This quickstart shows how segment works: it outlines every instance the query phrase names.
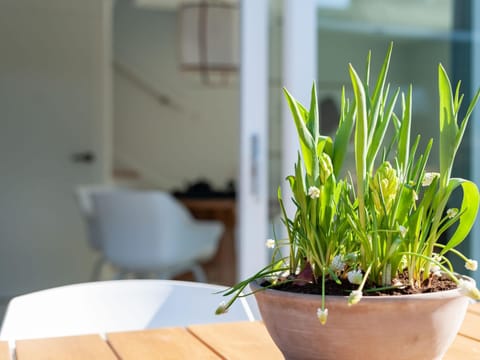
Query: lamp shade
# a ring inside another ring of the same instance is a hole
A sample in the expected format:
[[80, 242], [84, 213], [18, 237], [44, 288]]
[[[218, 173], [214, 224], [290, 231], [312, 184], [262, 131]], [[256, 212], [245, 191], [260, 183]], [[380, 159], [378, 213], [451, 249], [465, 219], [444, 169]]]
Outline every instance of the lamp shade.
[[238, 9], [235, 4], [217, 1], [213, 2], [205, 1], [194, 3], [184, 3], [179, 6], [179, 47], [180, 65], [182, 70], [190, 70], [206, 72], [213, 71], [227, 72], [230, 71], [236, 71], [238, 67], [239, 45], [239, 22]]

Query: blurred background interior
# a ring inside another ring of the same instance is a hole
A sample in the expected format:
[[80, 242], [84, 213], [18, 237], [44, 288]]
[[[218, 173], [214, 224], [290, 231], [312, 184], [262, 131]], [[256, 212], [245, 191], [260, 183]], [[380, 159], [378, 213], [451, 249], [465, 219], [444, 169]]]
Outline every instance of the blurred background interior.
[[[461, 79], [467, 100], [480, 83], [480, 6], [474, 0], [407, 0], [300, 0], [187, 1], [173, 0], [0, 0], [0, 302], [4, 304], [14, 295], [54, 286], [118, 276], [117, 269], [108, 260], [99, 273], [92, 274], [103, 253], [89, 244], [90, 231], [76, 191], [86, 185], [168, 192], [196, 220], [216, 223], [221, 228], [213, 250], [199, 261], [208, 282], [228, 285], [256, 271], [269, 255], [263, 243], [273, 235], [272, 224], [278, 225], [277, 189], [296, 161], [297, 139], [280, 90], [284, 85], [303, 102], [308, 101], [308, 91], [314, 79], [318, 87], [322, 132], [331, 136], [338, 120], [339, 97], [343, 84], [349, 96], [348, 62], [363, 70], [368, 50], [372, 50], [373, 74], [379, 68], [390, 40], [395, 42], [389, 78], [393, 88], [414, 85], [413, 132], [422, 133], [422, 144], [438, 134], [436, 72], [437, 62], [442, 62], [453, 80]], [[478, 153], [480, 134], [479, 114], [475, 114], [457, 159], [455, 175], [480, 182], [480, 164], [473, 154]], [[480, 258], [478, 225], [462, 249], [467, 256]], [[188, 268], [165, 276], [183, 279], [198, 279], [196, 272]], [[140, 239], [132, 235], [129, 252], [139, 251]], [[430, 164], [433, 170], [438, 165], [438, 153], [434, 148]], [[161, 276], [140, 270], [134, 276]], [[181, 235], [171, 241], [182, 242]]]

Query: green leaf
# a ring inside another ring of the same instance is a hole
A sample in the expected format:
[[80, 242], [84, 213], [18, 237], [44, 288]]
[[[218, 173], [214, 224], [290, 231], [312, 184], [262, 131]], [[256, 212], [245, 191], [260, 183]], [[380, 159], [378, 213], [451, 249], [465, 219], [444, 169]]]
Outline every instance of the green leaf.
[[[371, 107], [368, 119], [368, 128], [375, 131], [377, 121], [379, 116], [379, 112], [384, 102], [383, 95], [383, 90], [385, 85], [386, 77], [388, 71], [391, 55], [393, 47], [393, 42], [391, 42], [386, 55], [379, 75], [377, 81], [371, 101]], [[370, 135], [368, 141], [369, 145], [371, 143], [374, 132], [372, 131]], [[368, 62], [371, 61], [369, 57]]]
[[458, 128], [456, 116], [454, 109], [453, 95], [450, 81], [446, 72], [442, 65], [439, 63], [438, 70], [439, 104], [439, 115], [440, 137], [439, 145], [440, 161], [441, 186], [445, 188], [450, 177], [453, 161], [456, 151], [456, 141]]
[[405, 96], [402, 96], [402, 105], [403, 111], [402, 122], [400, 128], [398, 145], [397, 156], [401, 169], [405, 170], [409, 160], [410, 141], [411, 119], [412, 108], [411, 104], [412, 94], [412, 86], [411, 84], [405, 100]]
[[289, 106], [296, 126], [300, 144], [300, 146], [307, 173], [312, 176], [314, 167], [315, 145], [314, 139], [312, 136], [305, 123], [300, 109], [297, 102], [284, 87], [284, 92], [287, 102]]
[[459, 186], [461, 186], [463, 190], [463, 197], [460, 212], [459, 222], [456, 230], [443, 249], [440, 254], [443, 255], [449, 250], [459, 245], [467, 236], [474, 224], [478, 210], [480, 201], [480, 195], [476, 184], [470, 181], [459, 178], [453, 178], [449, 180], [448, 189], [448, 193], [450, 193]]
[[311, 95], [310, 107], [308, 115], [307, 127], [313, 137], [315, 145], [318, 141], [319, 133], [319, 121], [318, 106], [316, 89], [315, 82], [312, 84]]
[[319, 157], [323, 152], [329, 156], [330, 157], [332, 157], [333, 149], [333, 144], [332, 139], [328, 136], [320, 136], [318, 141], [317, 148], [317, 157]]
[[337, 178], [340, 174], [350, 141], [350, 138], [353, 130], [354, 122], [354, 114], [355, 108], [353, 105], [350, 109], [348, 103], [345, 99], [345, 89], [346, 88], [342, 87], [341, 102], [341, 115], [338, 128], [336, 132], [334, 141], [333, 146], [333, 152], [332, 161], [334, 169], [334, 173]]
[[374, 130], [374, 134], [371, 142], [368, 149], [367, 158], [367, 164], [370, 164], [370, 169], [367, 171], [372, 171], [373, 166], [375, 162], [375, 159], [382, 144], [389, 124], [392, 118], [399, 120], [395, 117], [393, 112], [400, 90], [398, 87], [394, 95], [389, 101], [385, 109], [381, 120]]
[[358, 193], [357, 194], [359, 202], [359, 218], [362, 229], [365, 229], [365, 214], [364, 189], [366, 177], [366, 165], [367, 143], [367, 119], [366, 98], [362, 83], [356, 72], [351, 64], [349, 64], [349, 70], [355, 97], [356, 116], [355, 139], [355, 157]]
[[457, 134], [456, 139], [456, 148], [458, 149], [459, 146], [461, 142], [470, 117], [477, 102], [478, 102], [480, 95], [480, 90], [478, 90], [474, 96], [474, 97], [469, 105], [465, 116], [460, 126], [460, 128]]

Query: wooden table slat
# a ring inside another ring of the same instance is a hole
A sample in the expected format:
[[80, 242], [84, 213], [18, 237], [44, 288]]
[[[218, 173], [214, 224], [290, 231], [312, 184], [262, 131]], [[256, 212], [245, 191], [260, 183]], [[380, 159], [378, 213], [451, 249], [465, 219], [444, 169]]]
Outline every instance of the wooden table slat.
[[475, 340], [480, 341], [480, 315], [473, 312], [468, 312], [460, 329], [459, 333], [462, 335], [475, 339]]
[[474, 340], [470, 338], [458, 335], [452, 345], [447, 352], [443, 359], [444, 360], [476, 360], [480, 359], [480, 342]]
[[11, 359], [10, 354], [9, 346], [8, 342], [4, 341], [0, 341], [0, 360], [9, 360]]
[[56, 359], [61, 360], [83, 360], [87, 359], [106, 360], [116, 360], [117, 358], [106, 342], [98, 335], [84, 335], [80, 336], [74, 336], [54, 338], [48, 338], [24, 340], [16, 340], [16, 352], [17, 360], [52, 360]]
[[107, 338], [111, 346], [122, 360], [139, 359], [145, 360], [154, 359], [172, 360], [183, 359], [220, 359], [215, 353], [184, 328], [167, 328], [161, 329], [115, 333], [108, 333]]
[[[98, 335], [90, 335], [24, 340], [16, 340], [16, 354], [17, 360], [37, 359], [64, 360], [89, 359], [112, 360], [120, 358], [124, 360], [135, 359], [147, 360], [152, 359], [180, 359], [184, 358], [197, 359], [283, 359], [282, 355], [271, 339], [263, 323], [259, 322], [239, 322], [196, 325], [192, 325], [186, 328], [168, 328], [149, 330], [109, 333], [106, 341]], [[458, 335], [444, 358], [448, 360], [469, 360], [480, 359], [480, 304], [475, 304], [469, 307], [467, 315]], [[11, 360], [8, 342], [0, 341], [0, 360]]]
[[468, 309], [468, 312], [474, 313], [480, 315], [480, 302], [477, 302], [477, 303], [470, 305]]
[[219, 353], [222, 357], [233, 360], [238, 359], [267, 359], [271, 360], [280, 359], [285, 359], [270, 337], [264, 325], [260, 322], [237, 322], [235, 323], [223, 323], [200, 325], [192, 325], [187, 328], [191, 332], [207, 345]]

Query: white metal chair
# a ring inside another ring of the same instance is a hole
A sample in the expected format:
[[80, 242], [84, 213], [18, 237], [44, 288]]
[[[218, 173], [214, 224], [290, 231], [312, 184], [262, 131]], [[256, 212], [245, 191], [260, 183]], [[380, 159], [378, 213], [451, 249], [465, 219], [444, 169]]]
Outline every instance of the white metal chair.
[[132, 190], [124, 191], [97, 192], [92, 194], [94, 213], [97, 218], [102, 245], [102, 250], [106, 259], [120, 270], [118, 276], [120, 278], [129, 273], [156, 273], [158, 277], [168, 279], [185, 272], [192, 271], [196, 280], [202, 282], [207, 282], [206, 276], [200, 264], [212, 258], [217, 250], [221, 233], [223, 232], [223, 224], [217, 221], [197, 220], [193, 218], [186, 208], [171, 195], [160, 191], [136, 191]]
[[95, 184], [91, 185], [80, 185], [75, 189], [75, 193], [82, 217], [84, 221], [87, 233], [87, 240], [89, 245], [92, 250], [99, 253], [98, 258], [94, 265], [90, 279], [93, 281], [100, 279], [101, 270], [106, 263], [103, 253], [97, 218], [94, 213], [92, 198], [92, 194], [97, 193], [117, 190], [118, 188], [112, 185], [104, 184]]
[[234, 303], [227, 313], [215, 316], [215, 310], [224, 297], [217, 293], [225, 287], [208, 284], [168, 280], [113, 280], [69, 285], [35, 292], [13, 298], [9, 303], [0, 333], [0, 339], [13, 341], [19, 339], [90, 334], [104, 334], [108, 332], [138, 330], [155, 328], [219, 322], [251, 321], [260, 319], [255, 304], [253, 310], [244, 297]]

